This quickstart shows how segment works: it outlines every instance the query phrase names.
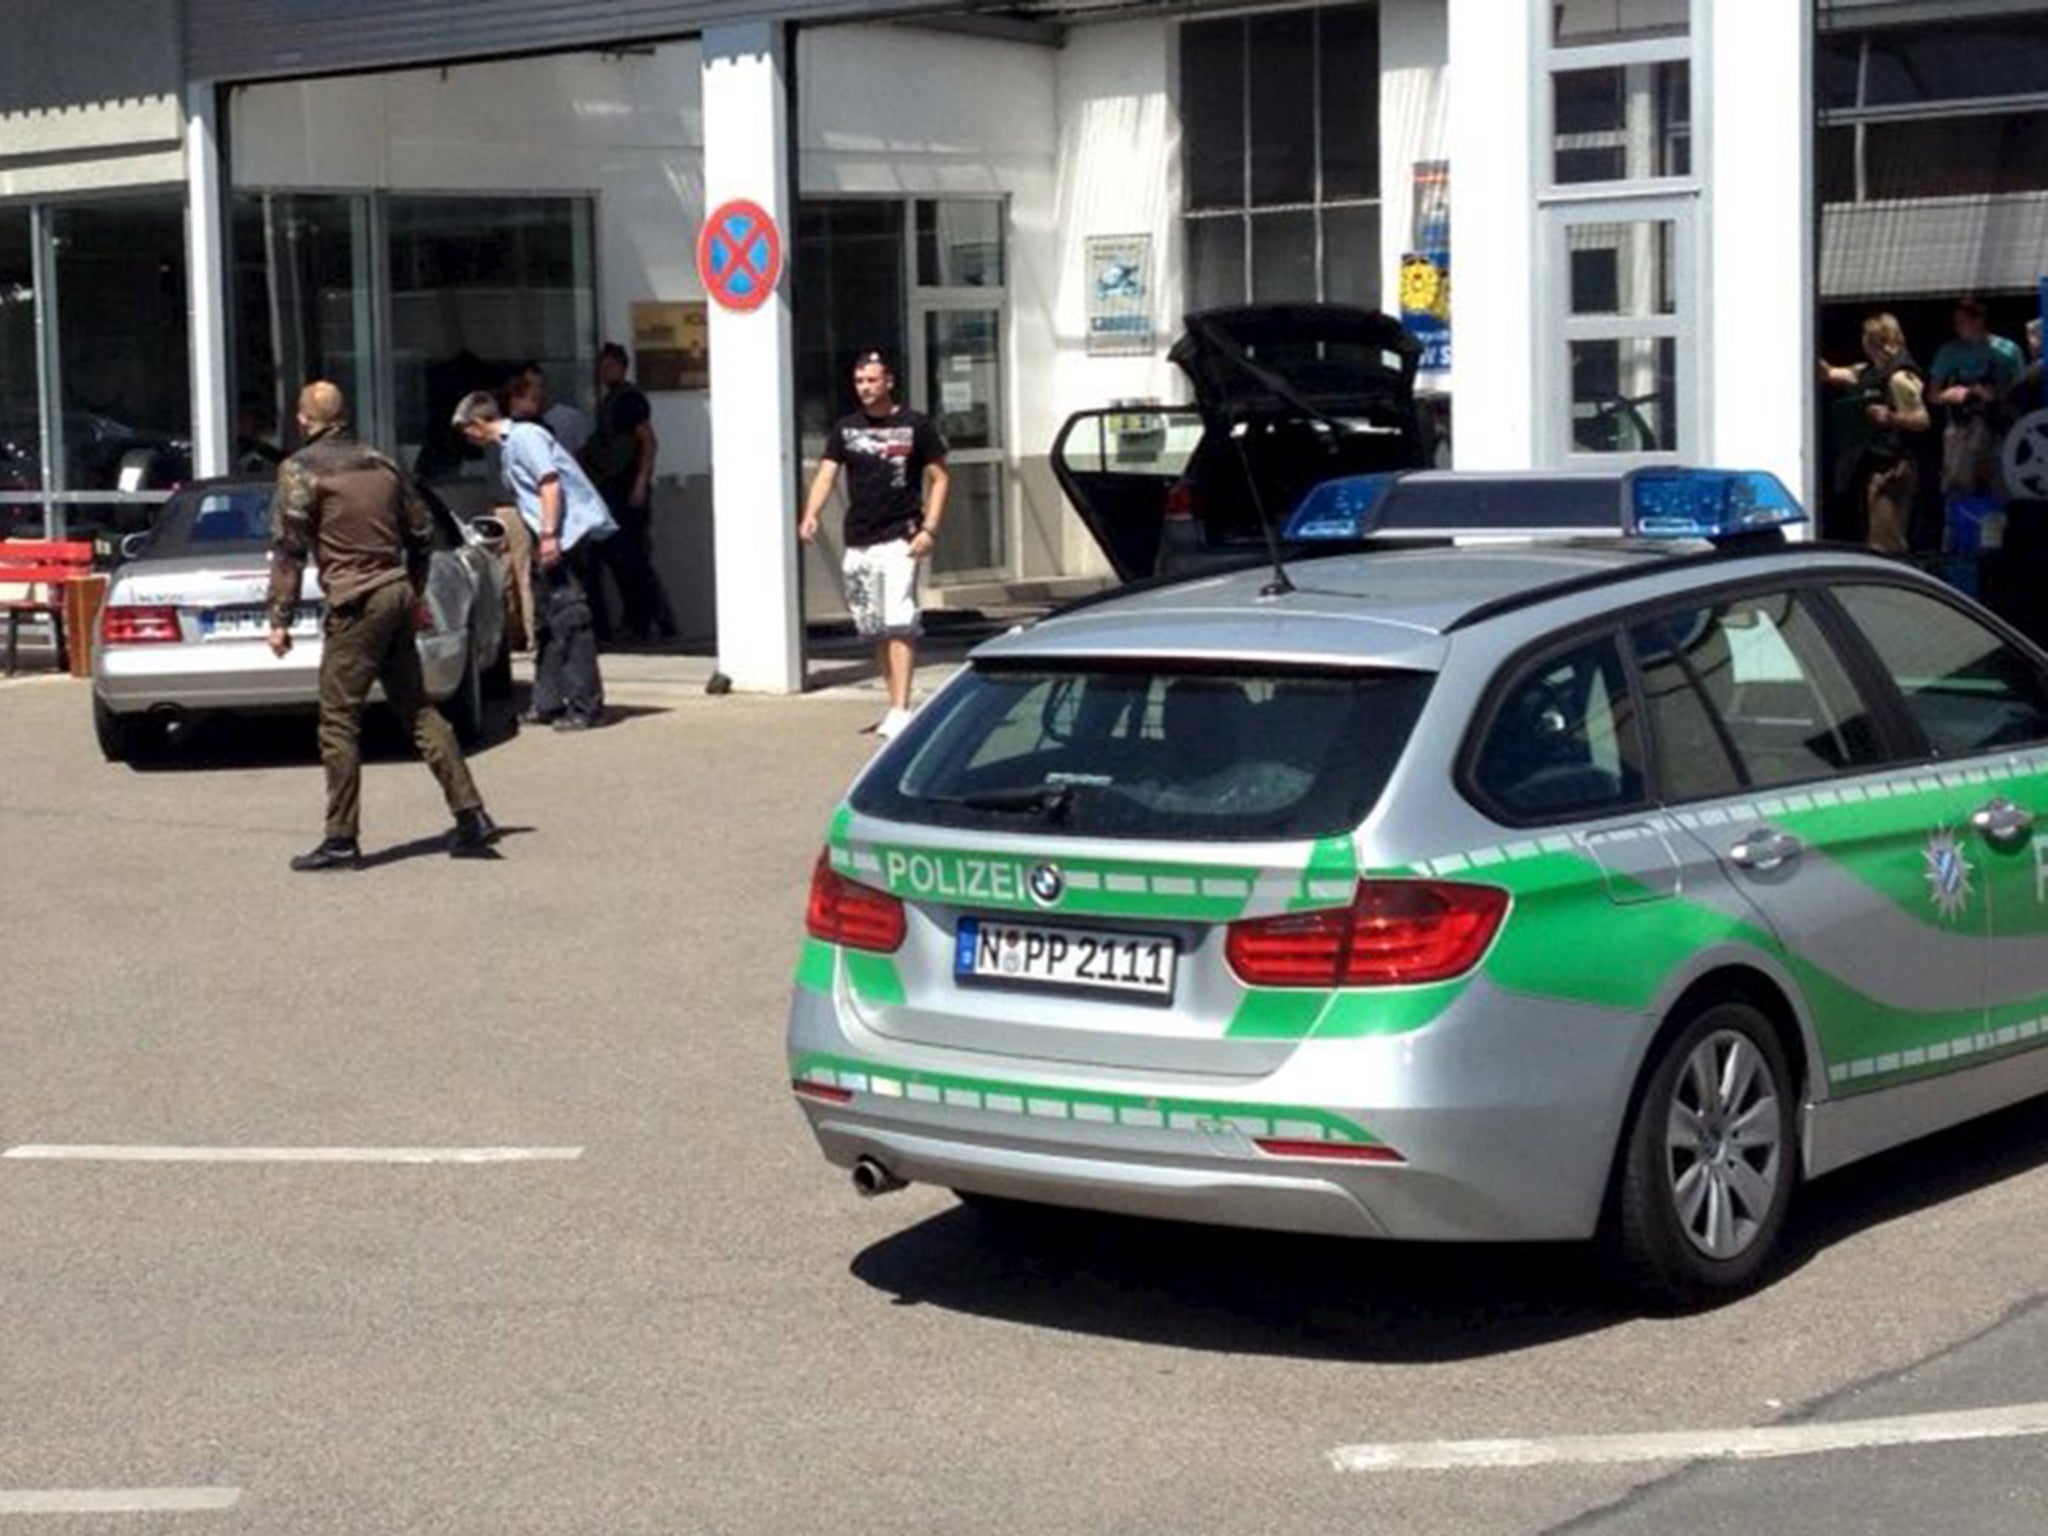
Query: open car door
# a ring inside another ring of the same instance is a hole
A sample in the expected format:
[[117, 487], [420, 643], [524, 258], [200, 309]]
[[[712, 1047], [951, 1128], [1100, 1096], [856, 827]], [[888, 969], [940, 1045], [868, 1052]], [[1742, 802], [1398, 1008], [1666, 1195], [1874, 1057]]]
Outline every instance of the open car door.
[[1202, 415], [1188, 407], [1122, 406], [1078, 412], [1064, 423], [1052, 446], [1052, 467], [1059, 486], [1105, 554], [1120, 581], [1152, 575], [1157, 562], [1169, 493], [1182, 477], [1203, 435]]

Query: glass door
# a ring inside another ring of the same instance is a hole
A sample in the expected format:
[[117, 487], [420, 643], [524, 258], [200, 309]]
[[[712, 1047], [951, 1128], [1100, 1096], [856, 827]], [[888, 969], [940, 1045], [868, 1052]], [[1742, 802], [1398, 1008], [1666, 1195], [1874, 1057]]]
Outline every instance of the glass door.
[[1002, 576], [1008, 569], [1007, 504], [1008, 462], [1006, 424], [1004, 334], [1006, 318], [1006, 205], [994, 199], [947, 199], [916, 202], [912, 342], [912, 405], [933, 418], [948, 442], [951, 489], [942, 533], [932, 559], [933, 577], [946, 580]]

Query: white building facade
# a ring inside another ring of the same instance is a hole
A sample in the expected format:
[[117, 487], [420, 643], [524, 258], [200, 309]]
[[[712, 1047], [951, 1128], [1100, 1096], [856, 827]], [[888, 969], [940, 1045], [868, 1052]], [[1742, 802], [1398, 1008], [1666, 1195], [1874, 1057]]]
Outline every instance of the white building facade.
[[[2048, 40], [2048, 6], [1963, 0], [1388, 0], [1279, 7], [1026, 4], [979, 10], [733, 0], [510, 0], [485, 8], [422, 1], [184, 0], [182, 10], [130, 0], [109, 91], [104, 9], [43, 1], [47, 55], [0, 65], [0, 529], [132, 527], [171, 478], [261, 464], [305, 377], [341, 381], [365, 435], [457, 489], [483, 472], [444, 428], [455, 398], [538, 359], [558, 397], [584, 395], [600, 342], [635, 340], [660, 442], [658, 561], [684, 633], [710, 641], [743, 688], [800, 687], [802, 622], [835, 614], [834, 545], [799, 557], [795, 502], [858, 350], [889, 350], [909, 401], [939, 418], [954, 447], [954, 507], [933, 574], [937, 603], [1058, 593], [1106, 570], [1054, 481], [1048, 455], [1064, 419], [1091, 406], [1186, 399], [1166, 353], [1188, 309], [1248, 301], [1321, 300], [1399, 309], [1417, 273], [1452, 272], [1449, 329], [1426, 383], [1449, 401], [1454, 462], [1472, 469], [1684, 460], [1769, 468], [1816, 497], [1827, 490], [1813, 357], [1864, 306], [1980, 287], [2020, 305], [2040, 267], [2048, 178], [2001, 171], [1950, 197], [1885, 159], [1904, 121], [1924, 157], [1987, 152], [1967, 124], [2004, 113], [1992, 158], [2022, 162], [2048, 87], [1947, 101], [1885, 84], [1882, 66], [1923, 38], [1978, 34], [1986, 47]], [[764, 205], [781, 225], [788, 275], [760, 311], [709, 311], [693, 253], [708, 208], [735, 196]], [[1106, 252], [1139, 270], [1110, 330], [1101, 288]]]

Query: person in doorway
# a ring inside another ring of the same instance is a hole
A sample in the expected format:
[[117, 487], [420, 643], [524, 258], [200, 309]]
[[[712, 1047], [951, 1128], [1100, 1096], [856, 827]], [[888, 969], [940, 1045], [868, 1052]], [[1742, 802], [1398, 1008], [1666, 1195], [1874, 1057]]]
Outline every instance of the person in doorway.
[[280, 465], [272, 514], [269, 645], [280, 660], [293, 649], [292, 625], [307, 561], [313, 559], [327, 607], [319, 675], [319, 740], [327, 784], [326, 834], [319, 846], [291, 861], [291, 869], [306, 873], [359, 866], [360, 723], [370, 689], [377, 684], [435, 776], [456, 822], [447, 843], [455, 856], [484, 855], [496, 834], [449, 725], [427, 698], [415, 637], [432, 547], [432, 526], [427, 507], [394, 463], [355, 441], [346, 431], [345, 400], [338, 386], [319, 380], [304, 387], [296, 415], [306, 445]]
[[1856, 477], [1861, 486], [1866, 541], [1877, 551], [1899, 554], [1909, 551], [1911, 522], [1919, 484], [1911, 434], [1925, 433], [1931, 425], [1918, 366], [1911, 356], [1899, 321], [1889, 313], [1876, 313], [1864, 320], [1861, 341], [1866, 361], [1858, 367], [1821, 366], [1823, 379], [1831, 385], [1854, 390], [1864, 402], [1869, 427]]
[[593, 543], [610, 535], [615, 527], [603, 501], [573, 458], [535, 421], [508, 419], [490, 391], [475, 391], [459, 402], [452, 424], [472, 446], [500, 448], [503, 480], [536, 543], [532, 576], [536, 635], [535, 681], [529, 710], [520, 718], [527, 724], [548, 724], [558, 731], [584, 730], [603, 723], [604, 702], [587, 588], [589, 551]]
[[[603, 557], [618, 587], [622, 606], [620, 629], [625, 640], [636, 642], [676, 636], [677, 626], [653, 565], [652, 490], [658, 447], [647, 397], [629, 379], [630, 358], [624, 346], [609, 341], [600, 350], [597, 368], [599, 391], [595, 428], [582, 450], [582, 459], [621, 532], [604, 546]], [[610, 639], [608, 616], [599, 611], [600, 638]]]
[[2025, 328], [2025, 355], [2024, 366], [2007, 393], [2006, 404], [2008, 416], [2018, 417], [2048, 404], [2048, 399], [2042, 393], [2042, 320], [2038, 316], [2027, 321]]
[[1952, 311], [1954, 337], [1936, 352], [1930, 370], [1931, 399], [1945, 408], [1942, 448], [1942, 492], [1945, 497], [1979, 497], [1994, 491], [2005, 400], [2023, 372], [2024, 361], [2015, 343], [1990, 332], [1984, 304], [1972, 296], [1958, 299]]
[[858, 633], [875, 640], [888, 694], [888, 709], [873, 730], [883, 738], [893, 737], [910, 719], [915, 640], [919, 631], [918, 566], [931, 554], [944, 516], [949, 486], [946, 442], [932, 420], [895, 402], [893, 373], [883, 353], [871, 350], [857, 357], [851, 377], [860, 408], [833, 423], [801, 517], [798, 534], [806, 545], [816, 539], [824, 506], [843, 473], [847, 483], [843, 569], [847, 603]]
[[505, 394], [508, 409], [516, 396], [522, 408], [508, 413], [536, 420], [548, 430], [571, 456], [580, 454], [591, 434], [592, 426], [587, 414], [570, 401], [554, 399], [549, 391], [544, 366], [535, 360], [526, 362], [507, 383]]

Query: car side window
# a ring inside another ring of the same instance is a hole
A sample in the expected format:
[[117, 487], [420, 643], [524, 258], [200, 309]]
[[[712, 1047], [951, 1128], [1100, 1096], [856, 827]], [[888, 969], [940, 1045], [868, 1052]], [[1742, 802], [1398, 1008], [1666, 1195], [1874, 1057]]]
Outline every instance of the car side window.
[[1955, 758], [2048, 739], [2048, 686], [2034, 661], [1978, 620], [1933, 595], [1898, 586], [1866, 585], [1834, 588], [1835, 595], [1897, 685], [1907, 709], [1939, 756]]
[[1505, 688], [1489, 720], [1472, 769], [1472, 786], [1492, 809], [1515, 821], [1551, 821], [1623, 811], [1643, 801], [1642, 756], [1633, 700], [1617, 642], [1610, 634], [1528, 664]]
[[1713, 604], [1671, 613], [1632, 626], [1631, 634], [1650, 694], [1666, 798], [1677, 800], [1806, 781], [1879, 765], [1887, 759], [1883, 739], [1866, 703], [1804, 600], [1790, 591], [1735, 596]]

